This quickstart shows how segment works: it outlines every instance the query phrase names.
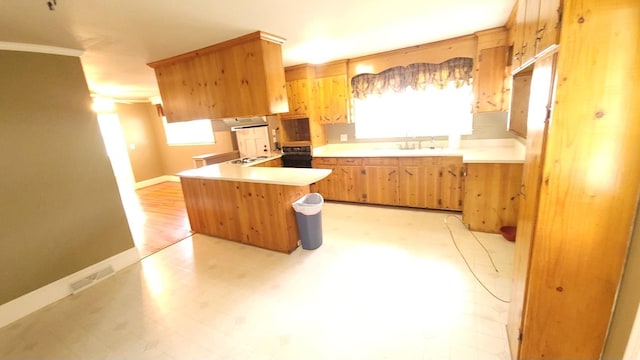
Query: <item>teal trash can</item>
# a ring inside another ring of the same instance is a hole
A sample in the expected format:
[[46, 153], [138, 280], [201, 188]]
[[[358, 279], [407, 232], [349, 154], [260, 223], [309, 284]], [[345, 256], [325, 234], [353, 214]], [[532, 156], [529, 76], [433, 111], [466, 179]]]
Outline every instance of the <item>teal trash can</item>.
[[322, 245], [322, 226], [321, 211], [323, 203], [323, 197], [318, 193], [311, 193], [302, 197], [292, 204], [295, 211], [298, 231], [301, 247], [306, 250], [312, 250], [316, 249]]

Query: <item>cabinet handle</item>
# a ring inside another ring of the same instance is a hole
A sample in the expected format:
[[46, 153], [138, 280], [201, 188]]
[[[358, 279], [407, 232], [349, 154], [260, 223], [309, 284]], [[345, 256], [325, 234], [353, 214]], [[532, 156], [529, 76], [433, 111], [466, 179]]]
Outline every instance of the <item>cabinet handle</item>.
[[337, 118], [335, 120], [335, 121], [339, 121], [341, 119], [341, 115], [337, 116]]
[[457, 177], [457, 175], [451, 170], [447, 170], [448, 173], [455, 177]]
[[389, 176], [395, 174], [396, 172], [396, 170], [392, 170], [392, 171], [388, 173]]
[[332, 121], [331, 120], [329, 117], [325, 116], [323, 116], [324, 120], [328, 121]]
[[536, 40], [539, 41], [541, 40], [544, 35], [544, 31], [545, 31], [546, 24], [541, 27], [541, 28], [536, 31]]
[[404, 169], [404, 172], [409, 175], [411, 176], [415, 175], [406, 169]]
[[344, 169], [341, 169], [341, 171], [345, 174], [349, 173]]
[[526, 199], [525, 188], [525, 184], [523, 184], [525, 183], [521, 184], [519, 195], [523, 198]]

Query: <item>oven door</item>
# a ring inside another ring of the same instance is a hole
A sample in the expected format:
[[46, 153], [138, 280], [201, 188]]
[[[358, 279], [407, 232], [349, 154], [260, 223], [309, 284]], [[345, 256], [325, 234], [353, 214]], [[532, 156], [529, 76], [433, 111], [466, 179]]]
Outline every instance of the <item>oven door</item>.
[[296, 154], [288, 154], [286, 153], [281, 156], [282, 162], [282, 167], [306, 168], [312, 168], [312, 155]]

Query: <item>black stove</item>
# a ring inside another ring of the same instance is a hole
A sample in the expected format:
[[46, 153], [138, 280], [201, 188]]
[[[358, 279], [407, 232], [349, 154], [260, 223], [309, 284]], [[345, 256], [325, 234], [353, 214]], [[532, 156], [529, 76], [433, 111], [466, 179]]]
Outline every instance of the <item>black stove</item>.
[[311, 146], [283, 146], [282, 149], [283, 154], [282, 157], [282, 167], [308, 168], [312, 168], [312, 151]]

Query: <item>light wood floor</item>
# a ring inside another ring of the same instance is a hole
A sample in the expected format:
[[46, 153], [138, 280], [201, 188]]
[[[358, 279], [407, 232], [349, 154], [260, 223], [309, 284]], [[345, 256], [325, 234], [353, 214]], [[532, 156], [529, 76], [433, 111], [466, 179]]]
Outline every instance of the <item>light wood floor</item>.
[[186, 238], [192, 234], [187, 215], [180, 183], [176, 182], [165, 182], [136, 190], [136, 194], [141, 208], [142, 215], [131, 224], [134, 240], [141, 256], [144, 257]]

